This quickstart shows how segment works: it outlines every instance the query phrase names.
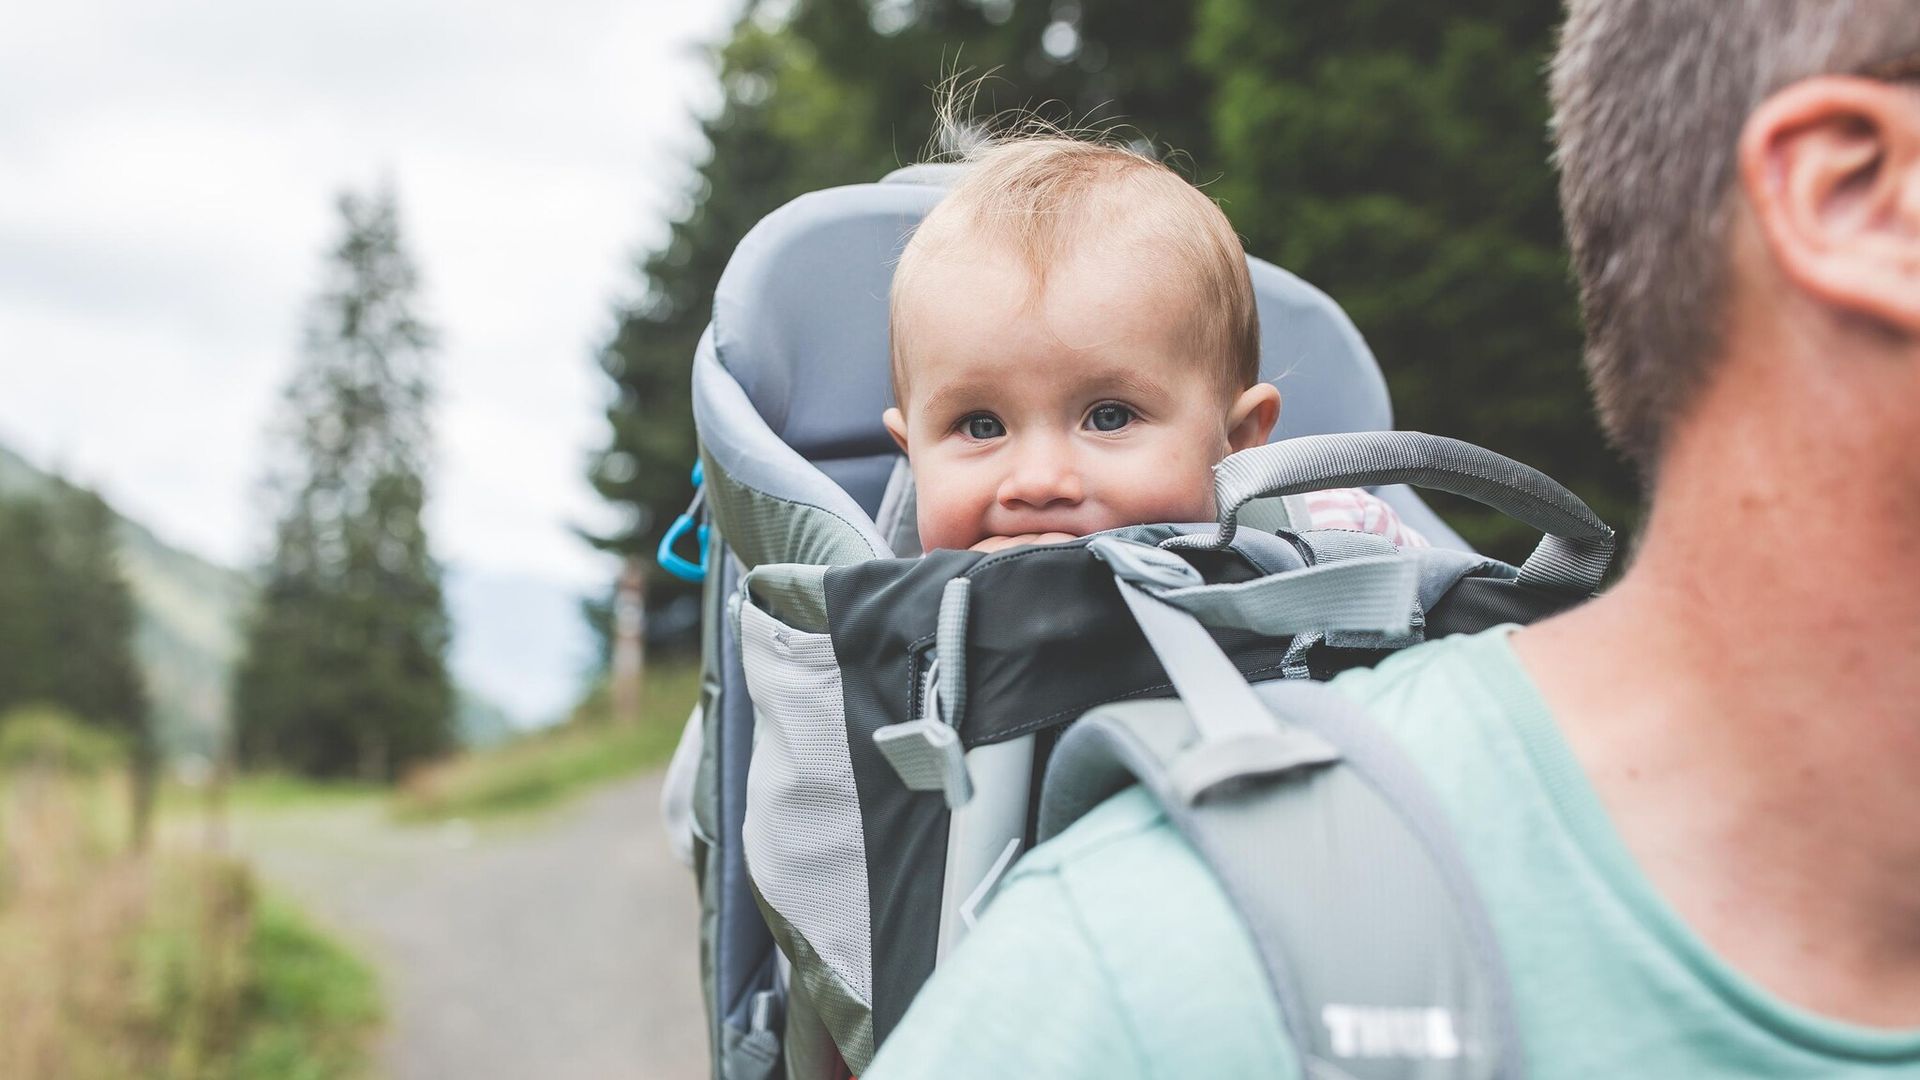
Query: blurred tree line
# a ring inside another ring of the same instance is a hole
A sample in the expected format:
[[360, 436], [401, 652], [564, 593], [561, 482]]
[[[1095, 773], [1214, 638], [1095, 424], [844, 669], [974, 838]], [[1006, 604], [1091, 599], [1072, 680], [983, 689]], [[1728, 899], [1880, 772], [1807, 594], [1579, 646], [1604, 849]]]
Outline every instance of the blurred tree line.
[[344, 194], [338, 199], [342, 236], [329, 255], [323, 287], [310, 306], [301, 363], [286, 390], [273, 467], [266, 478], [267, 501], [279, 514], [234, 686], [235, 741], [239, 760], [245, 766], [282, 768], [312, 776], [391, 781], [412, 765], [447, 752], [454, 745], [454, 691], [444, 663], [450, 636], [439, 571], [422, 525], [430, 444], [427, 416], [434, 333], [417, 312], [418, 274], [402, 243], [395, 196], [386, 187], [370, 195]]
[[[1631, 475], [1601, 441], [1583, 390], [1577, 310], [1567, 274], [1549, 155], [1543, 70], [1560, 10], [1557, 0], [1466, 0], [1446, 5], [1282, 0], [754, 0], [715, 55], [724, 102], [702, 125], [710, 149], [668, 241], [639, 264], [640, 299], [622, 309], [598, 361], [619, 392], [608, 413], [612, 437], [589, 471], [601, 495], [630, 511], [624, 527], [596, 542], [646, 559], [691, 494], [686, 470], [695, 458], [688, 371], [720, 274], [737, 241], [764, 214], [807, 190], [873, 179], [925, 157], [934, 121], [934, 85], [955, 68], [991, 73], [979, 111], [1023, 106], [1068, 123], [1119, 121], [1222, 203], [1250, 250], [1326, 289], [1352, 316], [1378, 356], [1392, 388], [1398, 426], [1465, 438], [1534, 464], [1570, 486], [1617, 526], [1630, 525], [1638, 499]], [[1511, 559], [1523, 555], [1532, 537], [1492, 512], [1442, 500], [1444, 510], [1474, 543]], [[650, 590], [656, 604], [672, 587]]]
[[158, 761], [146, 691], [134, 654], [135, 607], [118, 563], [116, 517], [106, 502], [90, 490], [59, 481], [44, 494], [0, 499], [0, 729], [27, 723], [34, 717], [56, 716], [110, 738], [133, 765], [135, 840], [143, 840]]

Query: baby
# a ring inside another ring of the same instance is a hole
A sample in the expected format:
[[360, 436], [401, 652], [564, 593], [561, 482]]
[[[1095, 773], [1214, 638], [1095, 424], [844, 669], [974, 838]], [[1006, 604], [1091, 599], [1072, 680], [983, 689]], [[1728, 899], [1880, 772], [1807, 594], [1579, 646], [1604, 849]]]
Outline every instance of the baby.
[[[1229, 453], [1265, 443], [1279, 415], [1280, 393], [1259, 377], [1259, 326], [1242, 244], [1217, 205], [1166, 167], [1123, 148], [1046, 136], [1003, 142], [973, 156], [968, 174], [916, 230], [897, 267], [890, 296], [894, 406], [883, 421], [913, 465], [922, 547], [993, 551], [1016, 545], [1054, 543], [1129, 524], [1210, 521], [1215, 516], [1211, 467]], [[1386, 504], [1358, 489], [1318, 493], [1309, 499], [1316, 527], [1365, 529], [1411, 547], [1426, 544]]]

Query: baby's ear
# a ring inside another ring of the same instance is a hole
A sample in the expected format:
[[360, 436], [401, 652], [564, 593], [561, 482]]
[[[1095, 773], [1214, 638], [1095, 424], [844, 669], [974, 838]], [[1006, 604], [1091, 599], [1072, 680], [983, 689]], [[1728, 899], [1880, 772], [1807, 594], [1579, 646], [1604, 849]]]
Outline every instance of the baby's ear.
[[900, 448], [903, 454], [908, 452], [907, 432], [906, 423], [903, 415], [897, 407], [889, 407], [884, 411], [882, 419], [887, 431]]
[[1271, 383], [1262, 382], [1243, 390], [1228, 413], [1228, 441], [1231, 450], [1235, 452], [1262, 445], [1267, 441], [1277, 421], [1281, 403], [1281, 394]]

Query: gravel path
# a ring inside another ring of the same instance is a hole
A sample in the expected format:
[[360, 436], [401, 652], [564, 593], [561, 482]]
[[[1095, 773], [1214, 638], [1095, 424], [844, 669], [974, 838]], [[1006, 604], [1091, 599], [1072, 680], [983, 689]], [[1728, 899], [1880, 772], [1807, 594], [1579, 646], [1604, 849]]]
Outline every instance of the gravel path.
[[337, 931], [374, 963], [381, 975], [389, 1017], [380, 1062], [395, 1080], [543, 1078], [692, 1080], [705, 1074], [707, 1058], [698, 988], [696, 908], [690, 873], [669, 856], [659, 822], [657, 774], [606, 788], [536, 821], [477, 830], [458, 822], [429, 827], [394, 827], [370, 801], [235, 821], [233, 839], [271, 884]]

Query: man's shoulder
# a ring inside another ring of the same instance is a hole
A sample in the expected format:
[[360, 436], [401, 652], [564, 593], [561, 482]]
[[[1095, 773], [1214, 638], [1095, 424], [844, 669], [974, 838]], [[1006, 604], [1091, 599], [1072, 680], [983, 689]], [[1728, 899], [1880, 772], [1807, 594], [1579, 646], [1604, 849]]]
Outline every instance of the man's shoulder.
[[[1457, 745], [1465, 726], [1495, 718], [1505, 707], [1523, 703], [1530, 691], [1506, 641], [1510, 626], [1471, 635], [1459, 635], [1427, 643], [1391, 656], [1376, 667], [1344, 673], [1330, 685], [1362, 706], [1375, 721], [1398, 737], [1421, 742], [1440, 739]], [[1192, 849], [1181, 842], [1157, 801], [1137, 785], [1101, 804], [1069, 828], [1016, 865], [1015, 877], [1042, 874], [1075, 876], [1139, 872], [1144, 863], [1163, 862], [1177, 870], [1205, 871]]]
[[[981, 928], [995, 925], [989, 937], [1002, 946], [990, 968], [1039, 964], [1050, 969], [1030, 976], [1084, 994], [1097, 987], [1114, 1008], [1106, 1027], [1130, 1032], [1142, 1062], [1196, 1060], [1291, 1062], [1292, 1057], [1251, 938], [1214, 876], [1149, 792], [1135, 785], [1108, 799], [1015, 865]], [[1338, 685], [1394, 731], [1448, 726], [1446, 716], [1476, 711], [1459, 699], [1484, 699], [1486, 671], [1511, 655], [1503, 639], [1454, 638], [1406, 651], [1369, 672], [1343, 676]], [[1041, 922], [1073, 928], [1074, 951], [1063, 953], [1065, 937], [1054, 931], [1039, 934]], [[1222, 1017], [1232, 1017], [1235, 1036], [1223, 1039]], [[1043, 963], [1039, 955], [1049, 948], [1059, 953]]]
[[1460, 706], [1496, 703], [1528, 688], [1507, 639], [1515, 627], [1504, 625], [1474, 634], [1460, 634], [1430, 641], [1388, 656], [1376, 666], [1348, 671], [1335, 678], [1330, 685], [1367, 709], [1377, 721], [1391, 728], [1441, 712], [1455, 712]]

